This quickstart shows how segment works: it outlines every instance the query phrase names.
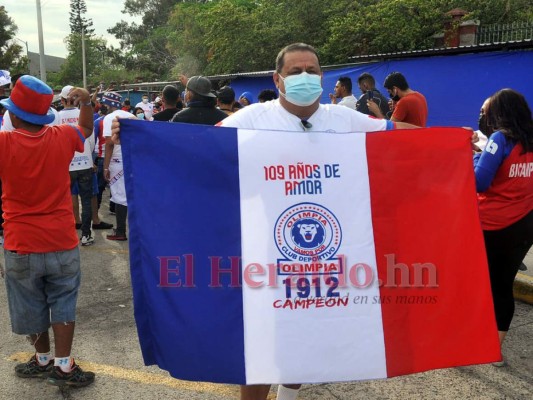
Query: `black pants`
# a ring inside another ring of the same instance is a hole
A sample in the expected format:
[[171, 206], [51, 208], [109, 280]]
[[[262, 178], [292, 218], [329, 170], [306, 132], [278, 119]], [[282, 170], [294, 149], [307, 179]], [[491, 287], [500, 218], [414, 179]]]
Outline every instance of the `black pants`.
[[519, 267], [533, 243], [533, 210], [523, 218], [505, 229], [490, 231], [484, 231], [485, 243], [488, 261], [491, 285], [496, 319], [499, 331], [508, 331], [510, 325], [513, 317], [515, 306], [513, 292], [513, 284]]
[[119, 204], [115, 204], [116, 220], [116, 234], [125, 236], [126, 234], [127, 209], [127, 206], [121, 205]]
[[95, 162], [97, 166], [97, 172], [98, 190], [97, 201], [98, 209], [100, 209], [103, 193], [107, 185], [107, 183], [104, 177], [104, 170], [103, 166], [104, 162], [104, 158], [102, 157], [96, 157]]
[[81, 228], [82, 236], [91, 236], [92, 204], [91, 202], [93, 194], [93, 168], [82, 170], [69, 172], [71, 181], [71, 190], [76, 181], [77, 182], [79, 195], [81, 200], [82, 210], [81, 216], [82, 224]]

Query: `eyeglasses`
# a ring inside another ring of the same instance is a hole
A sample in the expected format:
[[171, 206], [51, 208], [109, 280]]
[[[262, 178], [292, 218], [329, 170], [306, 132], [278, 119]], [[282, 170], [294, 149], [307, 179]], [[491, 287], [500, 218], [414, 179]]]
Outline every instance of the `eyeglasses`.
[[310, 130], [313, 126], [309, 121], [301, 119], [303, 120], [300, 121], [301, 127], [302, 127], [304, 131], [306, 131]]

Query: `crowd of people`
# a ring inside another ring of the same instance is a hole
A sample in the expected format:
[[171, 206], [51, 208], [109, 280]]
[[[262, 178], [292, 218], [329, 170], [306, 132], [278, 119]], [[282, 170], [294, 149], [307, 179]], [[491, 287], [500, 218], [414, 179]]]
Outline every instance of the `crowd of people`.
[[[183, 97], [176, 86], [166, 85], [153, 105], [145, 95], [135, 107], [113, 90], [91, 96], [85, 89], [66, 86], [60, 94], [64, 107], [59, 113], [50, 106], [53, 95], [51, 89], [36, 78], [25, 75], [14, 81], [10, 98], [0, 101], [8, 113], [4, 115], [0, 137], [0, 178], [3, 184], [3, 196], [6, 267], [5, 275], [13, 332], [31, 336], [36, 353], [29, 361], [15, 368], [17, 375], [23, 377], [46, 377], [49, 383], [57, 385], [86, 386], [94, 380], [94, 374], [82, 371], [70, 356], [75, 317], [75, 306], [79, 283], [79, 245], [88, 246], [94, 242], [91, 229], [111, 229], [110, 225], [98, 218], [102, 191], [109, 186], [116, 216], [116, 229], [106, 237], [110, 240], [127, 240], [127, 202], [120, 144], [120, 118], [137, 118], [147, 120], [224, 126], [228, 127], [290, 131], [364, 132], [426, 127], [428, 110], [424, 95], [410, 88], [405, 77], [399, 71], [389, 74], [383, 84], [390, 97], [384, 97], [376, 87], [375, 80], [368, 72], [356, 78], [362, 94], [358, 99], [354, 96], [350, 76], [339, 77], [330, 99], [332, 104], [319, 104], [322, 93], [322, 71], [315, 48], [302, 43], [296, 43], [283, 48], [277, 56], [273, 80], [278, 92], [266, 89], [255, 100], [249, 91], [237, 97], [230, 85], [214, 89], [210, 80], [204, 76], [179, 77], [186, 89]], [[512, 283], [522, 261], [533, 242], [533, 126], [530, 109], [523, 95], [511, 89], [503, 89], [491, 96], [482, 107], [479, 131], [488, 138], [484, 146], [474, 146], [474, 168], [497, 322], [502, 343], [511, 322], [514, 310]], [[241, 400], [266, 400], [271, 385], [243, 385]], [[296, 400], [300, 384], [278, 386], [278, 400]], [[64, 257], [70, 269], [68, 276], [53, 268], [59, 257]], [[55, 357], [51, 355], [48, 330], [51, 325], [55, 340]], [[55, 280], [54, 293], [48, 289], [48, 278]], [[81, 219], [77, 210], [78, 195], [82, 205]], [[79, 227], [82, 231], [79, 240], [74, 229]], [[23, 267], [32, 271], [27, 274], [21, 274]]]

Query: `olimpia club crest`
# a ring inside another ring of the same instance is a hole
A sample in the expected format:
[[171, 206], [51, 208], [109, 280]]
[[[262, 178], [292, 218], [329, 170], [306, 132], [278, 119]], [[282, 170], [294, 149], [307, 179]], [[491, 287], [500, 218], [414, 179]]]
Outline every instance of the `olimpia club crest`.
[[286, 209], [276, 221], [274, 235], [276, 246], [284, 258], [278, 260], [278, 271], [279, 275], [296, 274], [321, 274], [326, 273], [333, 274], [341, 272], [341, 264], [339, 259], [334, 258], [340, 246], [342, 239], [342, 232], [340, 224], [336, 217], [330, 210], [316, 203], [300, 203]]

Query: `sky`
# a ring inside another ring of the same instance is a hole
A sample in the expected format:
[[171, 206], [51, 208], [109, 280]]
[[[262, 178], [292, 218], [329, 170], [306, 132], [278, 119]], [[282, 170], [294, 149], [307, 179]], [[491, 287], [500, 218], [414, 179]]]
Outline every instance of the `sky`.
[[[65, 58], [68, 53], [63, 39], [70, 34], [69, 18], [70, 6], [70, 0], [40, 0], [43, 28], [44, 46], [45, 54]], [[84, 17], [93, 21], [93, 27], [97, 36], [102, 36], [108, 43], [118, 48], [119, 44], [114, 36], [108, 33], [107, 29], [112, 27], [122, 19], [131, 22], [141, 22], [141, 17], [134, 17], [122, 13], [124, 0], [86, 0], [87, 12]], [[16, 38], [28, 43], [28, 51], [39, 53], [39, 47], [36, 0], [1, 0], [0, 5], [4, 5], [8, 15], [18, 27]], [[26, 44], [17, 41], [23, 48], [25, 53]]]

